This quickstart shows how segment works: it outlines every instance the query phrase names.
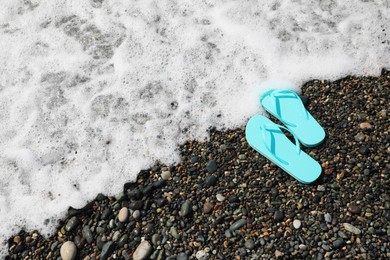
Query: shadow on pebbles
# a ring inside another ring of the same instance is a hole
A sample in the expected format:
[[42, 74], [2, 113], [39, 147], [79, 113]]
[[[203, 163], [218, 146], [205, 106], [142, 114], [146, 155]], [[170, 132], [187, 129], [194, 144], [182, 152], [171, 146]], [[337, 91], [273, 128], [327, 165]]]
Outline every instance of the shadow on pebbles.
[[209, 142], [189, 142], [181, 147], [181, 162], [174, 166], [157, 165], [140, 173], [136, 183], [125, 183], [123, 191], [111, 198], [101, 194], [82, 209], [70, 209], [66, 218], [59, 221], [58, 230], [48, 240], [35, 231], [29, 232], [22, 231], [8, 240], [9, 254], [6, 259], [56, 259], [60, 257], [64, 259], [275, 259], [329, 259], [334, 258], [381, 259], [390, 258], [390, 217], [389, 156], [390, 72], [383, 71], [381, 77], [348, 77], [334, 82], [313, 80], [302, 87], [302, 98], [311, 113], [326, 130], [327, 137], [323, 144], [315, 148], [302, 148], [322, 165], [323, 173], [319, 180], [310, 186], [301, 184], [251, 149], [245, 141], [244, 128], [220, 132], [211, 129]]

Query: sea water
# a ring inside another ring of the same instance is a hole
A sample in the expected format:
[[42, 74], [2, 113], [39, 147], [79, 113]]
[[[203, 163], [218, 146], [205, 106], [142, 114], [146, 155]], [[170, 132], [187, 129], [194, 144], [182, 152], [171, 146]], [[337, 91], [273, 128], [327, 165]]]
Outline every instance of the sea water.
[[[258, 98], [265, 89], [259, 85], [266, 80], [284, 80], [294, 83], [298, 92], [301, 83], [314, 78], [333, 80], [348, 75], [378, 75], [382, 68], [390, 68], [389, 25], [390, 5], [388, 0], [290, 0], [248, 1], [209, 0], [0, 0], [0, 242], [21, 230], [36, 230], [45, 235], [51, 234], [59, 218], [64, 216], [69, 206], [82, 207], [100, 192], [111, 195], [118, 193], [125, 182], [134, 181], [140, 171], [159, 161], [165, 164], [177, 163], [179, 159], [178, 146], [188, 140], [207, 140], [207, 129], [214, 127], [219, 129], [243, 126], [251, 115], [262, 112]], [[3, 243], [0, 258], [4, 256], [6, 247]]]

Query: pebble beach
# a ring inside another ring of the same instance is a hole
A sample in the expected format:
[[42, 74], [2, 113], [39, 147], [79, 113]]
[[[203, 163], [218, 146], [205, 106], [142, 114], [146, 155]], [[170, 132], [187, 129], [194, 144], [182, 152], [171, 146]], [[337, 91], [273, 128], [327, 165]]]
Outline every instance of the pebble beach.
[[70, 208], [65, 218], [58, 220], [57, 229], [53, 234], [41, 234], [37, 231], [27, 231], [21, 230], [8, 239], [8, 259], [132, 259], [178, 259], [386, 259], [390, 259], [390, 180], [388, 175], [390, 168], [389, 156], [390, 72], [384, 69], [379, 77], [347, 77], [334, 81], [312, 80], [301, 87], [301, 98], [306, 107], [324, 128], [327, 136], [324, 142], [316, 148], [301, 148], [322, 165], [322, 174], [316, 182], [310, 185], [301, 184], [248, 146], [244, 134], [245, 127], [220, 131], [210, 130], [210, 139], [205, 142], [189, 141], [180, 147], [180, 163], [173, 165], [164, 165], [156, 162], [155, 166], [140, 172], [135, 182], [126, 183], [116, 196], [101, 194], [80, 209]]

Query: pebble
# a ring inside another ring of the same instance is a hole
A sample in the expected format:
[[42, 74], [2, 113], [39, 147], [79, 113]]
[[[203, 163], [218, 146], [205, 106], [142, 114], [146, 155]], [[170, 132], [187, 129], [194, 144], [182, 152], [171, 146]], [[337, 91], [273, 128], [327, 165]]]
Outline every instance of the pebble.
[[189, 215], [192, 211], [192, 203], [189, 201], [185, 201], [182, 205], [180, 210], [181, 216], [185, 217]]
[[360, 133], [356, 134], [354, 138], [356, 142], [357, 141], [360, 142], [364, 140], [365, 139], [365, 135], [363, 133], [359, 132]]
[[82, 230], [82, 235], [86, 240], [88, 244], [91, 244], [94, 240], [93, 234], [89, 226], [87, 225], [88, 226], [84, 226]]
[[136, 220], [138, 220], [140, 218], [141, 214], [140, 210], [135, 210], [132, 215], [132, 217]]
[[127, 207], [122, 207], [118, 214], [118, 218], [119, 222], [122, 222], [123, 223], [128, 221], [129, 215], [129, 211]]
[[334, 241], [333, 242], [333, 248], [336, 249], [342, 248], [346, 243], [345, 242], [342, 238], [339, 238]]
[[115, 247], [115, 245], [112, 241], [108, 241], [103, 245], [102, 250], [100, 255], [100, 259], [102, 260], [106, 260], [111, 256], [114, 251]]
[[301, 226], [301, 221], [297, 219], [296, 219], [293, 221], [293, 225], [295, 229], [299, 229]]
[[75, 244], [71, 241], [67, 241], [61, 246], [60, 253], [62, 259], [65, 260], [71, 260], [75, 259], [77, 253], [77, 249]]
[[206, 252], [204, 250], [201, 250], [197, 251], [195, 257], [197, 258], [195, 259], [201, 260], [205, 260], [206, 258]]
[[324, 216], [324, 218], [325, 222], [330, 223], [332, 222], [332, 216], [328, 213], [327, 212]]
[[360, 154], [364, 155], [368, 154], [369, 150], [368, 147], [363, 145], [363, 146], [360, 147], [358, 151], [359, 151]]
[[284, 219], [284, 215], [283, 211], [277, 210], [274, 212], [274, 217], [273, 217], [275, 222], [280, 222]]
[[364, 123], [360, 123], [359, 126], [361, 129], [371, 129], [372, 127], [372, 125], [371, 124], [367, 122], [362, 122]]
[[219, 193], [219, 194], [216, 195], [216, 199], [220, 202], [223, 202], [226, 198], [226, 197]]
[[217, 165], [215, 161], [213, 160], [211, 160], [207, 163], [206, 168], [209, 173], [214, 173], [217, 169]]
[[280, 252], [282, 251], [276, 250], [275, 253], [275, 257], [278, 258], [284, 256], [284, 253]]
[[348, 231], [352, 233], [357, 235], [361, 234], [361, 230], [352, 225], [348, 223], [343, 223], [343, 227]]
[[348, 211], [354, 214], [359, 214], [361, 213], [361, 209], [360, 207], [355, 205], [352, 205], [348, 207]]
[[214, 209], [214, 205], [212, 203], [206, 202], [203, 207], [203, 211], [205, 214], [209, 214], [212, 213], [213, 209]]
[[152, 251], [152, 247], [148, 241], [145, 240], [141, 242], [136, 249], [133, 255], [133, 259], [136, 260], [143, 260], [148, 258]]
[[245, 219], [239, 219], [239, 220], [235, 222], [231, 225], [229, 229], [232, 231], [238, 230], [239, 229], [245, 225], [247, 224], [247, 220]]
[[164, 180], [169, 180], [171, 177], [171, 173], [168, 171], [163, 171], [161, 174], [161, 178]]
[[67, 223], [65, 227], [65, 230], [68, 232], [72, 231], [77, 225], [78, 225], [79, 221], [77, 218], [77, 216], [76, 218], [75, 216], [71, 218]]
[[255, 244], [254, 240], [250, 239], [249, 239], [247, 240], [246, 240], [244, 245], [245, 245], [246, 248], [250, 250], [254, 249], [255, 245]]
[[187, 254], [186, 254], [182, 252], [183, 253], [179, 253], [177, 256], [176, 260], [188, 260], [188, 258]]
[[317, 191], [321, 191], [322, 192], [326, 190], [324, 186], [322, 185], [318, 185], [317, 187]]
[[207, 176], [205, 181], [206, 187], [214, 186], [215, 185], [217, 181], [217, 177], [214, 175], [210, 175], [212, 176]]

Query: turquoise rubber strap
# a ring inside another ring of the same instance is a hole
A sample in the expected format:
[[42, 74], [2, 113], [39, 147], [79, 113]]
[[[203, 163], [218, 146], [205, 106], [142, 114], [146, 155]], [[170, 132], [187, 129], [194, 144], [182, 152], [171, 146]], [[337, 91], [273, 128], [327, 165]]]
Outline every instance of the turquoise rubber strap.
[[[284, 129], [292, 134], [293, 138], [294, 137], [296, 149], [297, 154], [300, 154], [301, 150], [300, 148], [300, 144], [296, 135], [292, 133], [289, 129], [283, 126], [276, 124], [272, 124], [274, 125], [267, 124], [262, 126], [264, 127], [260, 127], [263, 137], [262, 141], [265, 146], [270, 153], [278, 160], [282, 163], [286, 165], [289, 165], [289, 163], [277, 155], [275, 149], [275, 139], [273, 134], [272, 133], [279, 133], [281, 132], [280, 128]], [[266, 133], [267, 131], [271, 133], [271, 142], [271, 146], [268, 145], [265, 140], [266, 140]]]
[[275, 102], [275, 109], [276, 113], [279, 117], [280, 120], [285, 124], [292, 127], [297, 127], [297, 125], [282, 118], [280, 104], [280, 98], [294, 98], [299, 100], [301, 113], [304, 113], [307, 120], [309, 119], [308, 111], [305, 108], [300, 98], [295, 92], [287, 90], [275, 90], [270, 93], [270, 97], [271, 96], [274, 98]]

